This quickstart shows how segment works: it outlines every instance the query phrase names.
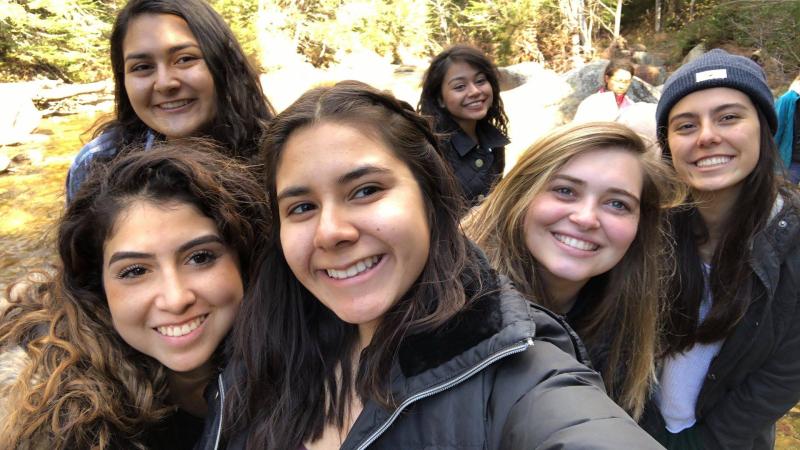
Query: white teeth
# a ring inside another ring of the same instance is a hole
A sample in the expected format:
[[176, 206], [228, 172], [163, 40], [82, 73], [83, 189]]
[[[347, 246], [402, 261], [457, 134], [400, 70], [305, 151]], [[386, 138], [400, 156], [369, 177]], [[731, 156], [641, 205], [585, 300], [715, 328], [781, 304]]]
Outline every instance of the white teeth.
[[717, 165], [724, 164], [728, 162], [734, 158], [727, 156], [714, 156], [716, 157], [711, 157], [700, 160], [695, 163], [697, 167], [707, 167]]
[[357, 262], [344, 270], [326, 269], [328, 276], [335, 279], [346, 279], [357, 275], [367, 270], [376, 264], [380, 260], [380, 256], [373, 256]]
[[554, 233], [555, 238], [566, 245], [573, 247], [580, 250], [591, 251], [596, 250], [599, 246], [595, 244], [564, 235]]
[[163, 109], [172, 109], [184, 106], [190, 102], [189, 100], [179, 100], [177, 101], [167, 102], [159, 104], [158, 106]]
[[180, 326], [161, 326], [156, 328], [157, 332], [163, 335], [171, 337], [178, 337], [186, 335], [190, 333], [199, 327], [206, 319], [208, 315], [203, 315], [187, 323]]

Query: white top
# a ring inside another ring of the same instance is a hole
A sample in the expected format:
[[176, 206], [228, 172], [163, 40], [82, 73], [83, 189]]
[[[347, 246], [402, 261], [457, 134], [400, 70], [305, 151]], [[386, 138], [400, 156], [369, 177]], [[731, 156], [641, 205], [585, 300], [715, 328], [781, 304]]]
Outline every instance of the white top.
[[593, 94], [583, 100], [579, 105], [573, 120], [574, 123], [581, 123], [595, 121], [616, 121], [622, 111], [635, 103], [626, 95], [621, 105], [618, 106], [614, 92], [610, 91], [605, 91]]
[[[655, 401], [665, 421], [667, 430], [675, 434], [696, 424], [695, 412], [697, 400], [712, 360], [719, 352], [725, 339], [708, 344], [698, 343], [685, 352], [667, 357], [663, 365], [659, 379], [659, 386], [655, 393]], [[699, 322], [702, 323], [712, 306], [712, 302], [708, 279], [710, 265], [703, 263], [703, 269], [705, 281], [704, 297], [699, 309]]]

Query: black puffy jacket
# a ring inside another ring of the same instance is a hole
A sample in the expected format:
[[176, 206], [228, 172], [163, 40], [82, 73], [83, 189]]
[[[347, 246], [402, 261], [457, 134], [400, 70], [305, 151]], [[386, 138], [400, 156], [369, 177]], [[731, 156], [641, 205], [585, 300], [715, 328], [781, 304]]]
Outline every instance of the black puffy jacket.
[[[637, 426], [635, 422], [606, 395], [599, 375], [574, 359], [577, 341], [553, 314], [528, 303], [505, 281], [499, 286], [496, 281], [484, 286], [488, 292], [453, 318], [445, 328], [436, 333], [410, 336], [403, 343], [394, 367], [392, 387], [398, 406], [390, 411], [368, 400], [341, 448], [345, 450], [386, 449], [656, 449], [663, 448]], [[223, 388], [210, 418], [201, 448], [215, 449], [220, 432], [218, 411], [224, 400]], [[244, 436], [237, 436], [227, 448], [243, 448]]]

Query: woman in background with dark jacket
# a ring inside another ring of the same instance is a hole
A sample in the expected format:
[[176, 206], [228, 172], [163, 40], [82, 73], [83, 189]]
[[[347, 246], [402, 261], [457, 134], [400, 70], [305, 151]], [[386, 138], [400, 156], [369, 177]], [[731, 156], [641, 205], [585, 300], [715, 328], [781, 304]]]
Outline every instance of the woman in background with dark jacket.
[[438, 144], [426, 121], [403, 102], [359, 82], [342, 82], [334, 86], [310, 90], [274, 120], [264, 143], [266, 189], [277, 226], [265, 236], [268, 248], [233, 332], [224, 415], [207, 434], [209, 448], [214, 448], [215, 430], [224, 430], [228, 448], [271, 449], [405, 449], [438, 448], [521, 449], [538, 448], [660, 448], [605, 395], [599, 375], [574, 360], [574, 345], [565, 329], [546, 312], [532, 307], [489, 268], [485, 259], [458, 229], [461, 206], [456, 186], [436, 148]]
[[497, 69], [488, 56], [476, 48], [466, 45], [455, 45], [438, 54], [432, 61], [423, 78], [421, 97], [417, 107], [419, 112], [433, 119], [435, 131], [445, 137], [441, 148], [459, 183], [464, 197], [471, 204], [476, 204], [488, 195], [490, 189], [503, 174], [505, 166], [505, 147], [509, 142], [507, 135], [507, 118], [500, 95], [499, 76]]

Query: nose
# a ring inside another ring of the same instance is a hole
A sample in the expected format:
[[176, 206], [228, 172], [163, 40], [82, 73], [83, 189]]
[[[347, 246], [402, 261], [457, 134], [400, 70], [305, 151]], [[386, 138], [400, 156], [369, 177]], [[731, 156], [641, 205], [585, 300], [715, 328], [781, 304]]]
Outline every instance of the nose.
[[600, 225], [597, 215], [596, 206], [594, 202], [588, 199], [576, 204], [576, 209], [569, 215], [569, 219], [581, 229], [588, 230], [598, 228]]
[[167, 92], [176, 89], [180, 86], [180, 82], [171, 68], [164, 65], [159, 65], [157, 71], [154, 89], [160, 92]]
[[340, 208], [333, 206], [334, 207], [323, 208], [319, 216], [319, 220], [314, 237], [314, 243], [315, 247], [322, 249], [330, 250], [345, 246], [357, 240], [359, 236], [359, 231], [349, 218], [347, 212]]
[[156, 307], [162, 310], [177, 314], [183, 313], [192, 305], [197, 301], [196, 296], [193, 289], [188, 284], [175, 270], [164, 271], [162, 279], [161, 291], [156, 300]]
[[699, 126], [700, 127], [698, 137], [698, 145], [702, 147], [708, 147], [714, 145], [719, 144], [721, 140], [717, 127], [714, 124], [703, 121]]
[[475, 96], [480, 94], [480, 90], [476, 84], [474, 83], [468, 83], [467, 88], [468, 92], [468, 96]]

